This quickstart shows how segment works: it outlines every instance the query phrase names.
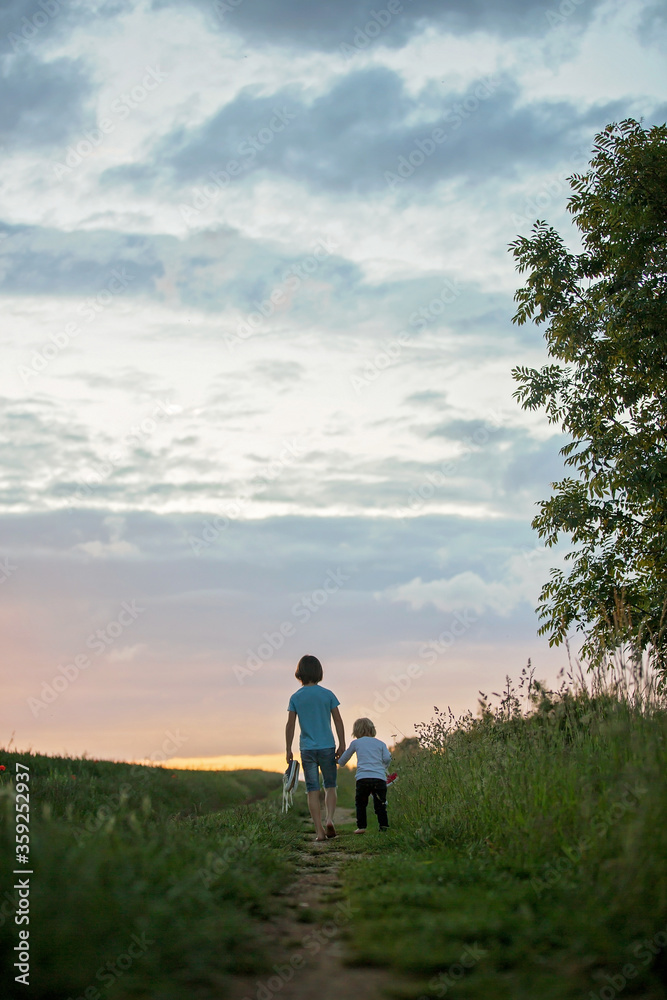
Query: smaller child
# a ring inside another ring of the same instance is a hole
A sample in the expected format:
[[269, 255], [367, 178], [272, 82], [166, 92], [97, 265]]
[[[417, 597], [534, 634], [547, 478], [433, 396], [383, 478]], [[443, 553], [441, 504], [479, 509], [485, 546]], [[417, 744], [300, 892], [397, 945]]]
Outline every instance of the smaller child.
[[376, 738], [376, 728], [370, 719], [362, 718], [355, 721], [352, 732], [354, 738], [347, 749], [338, 759], [338, 765], [343, 766], [355, 752], [357, 759], [355, 803], [356, 807], [357, 827], [354, 834], [362, 834], [366, 832], [367, 822], [367, 807], [368, 799], [372, 794], [375, 811], [381, 832], [388, 829], [388, 821], [386, 804], [387, 792], [386, 769], [391, 759], [391, 755], [385, 743]]

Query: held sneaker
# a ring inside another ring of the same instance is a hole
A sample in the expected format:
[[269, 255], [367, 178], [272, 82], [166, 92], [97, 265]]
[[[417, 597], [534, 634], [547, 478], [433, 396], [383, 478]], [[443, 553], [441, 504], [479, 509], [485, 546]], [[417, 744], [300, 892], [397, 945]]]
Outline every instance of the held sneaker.
[[388, 787], [396, 781], [398, 780], [398, 773], [396, 772], [391, 773], [393, 774], [388, 775], [386, 780], [387, 784]]
[[282, 810], [285, 814], [292, 805], [293, 801], [293, 794], [298, 782], [300, 767], [299, 762], [293, 759], [289, 764], [283, 776], [283, 789]]

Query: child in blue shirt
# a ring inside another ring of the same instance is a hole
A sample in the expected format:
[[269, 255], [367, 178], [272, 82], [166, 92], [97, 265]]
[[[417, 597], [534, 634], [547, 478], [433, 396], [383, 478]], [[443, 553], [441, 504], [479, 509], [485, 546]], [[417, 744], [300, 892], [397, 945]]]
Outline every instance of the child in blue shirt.
[[[305, 778], [309, 809], [315, 826], [317, 842], [337, 836], [333, 820], [337, 797], [337, 773], [336, 762], [345, 749], [345, 738], [343, 722], [338, 707], [340, 703], [333, 692], [318, 685], [323, 677], [323, 669], [318, 657], [306, 654], [299, 661], [295, 675], [302, 685], [301, 689], [293, 694], [288, 704], [288, 719], [286, 727], [286, 758], [288, 765], [293, 758], [292, 746], [297, 716], [300, 724], [300, 754]], [[325, 790], [326, 830], [322, 823], [319, 793], [319, 770], [321, 770]], [[338, 747], [336, 750], [331, 725], [332, 718], [338, 735]]]
[[372, 796], [375, 810], [381, 832], [388, 829], [388, 821], [386, 804], [387, 792], [386, 770], [391, 759], [391, 755], [385, 743], [376, 738], [376, 728], [370, 719], [362, 718], [355, 721], [353, 728], [353, 739], [348, 748], [338, 759], [338, 764], [343, 767], [355, 752], [357, 759], [355, 803], [357, 818], [357, 827], [354, 834], [362, 834], [366, 832], [367, 824], [367, 805], [369, 796]]

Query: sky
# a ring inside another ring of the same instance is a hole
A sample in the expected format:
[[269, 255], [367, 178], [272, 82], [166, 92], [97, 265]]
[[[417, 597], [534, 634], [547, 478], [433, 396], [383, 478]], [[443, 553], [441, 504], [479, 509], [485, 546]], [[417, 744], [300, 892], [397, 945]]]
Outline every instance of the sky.
[[540, 217], [555, 225], [576, 251], [578, 238], [566, 209], [569, 174], [585, 169], [595, 134], [610, 122], [633, 116], [651, 126], [667, 119], [665, 5], [642, 0], [384, 2], [283, 0], [5, 0], [0, 9], [0, 277], [1, 313], [0, 610], [4, 643], [0, 742], [43, 752], [144, 760], [278, 759], [295, 665], [304, 652], [318, 655], [347, 724], [370, 714], [386, 742], [408, 735], [438, 707], [464, 712], [531, 661], [537, 677], [553, 680], [568, 656], [536, 634], [538, 591], [566, 550], [545, 550], [529, 523], [562, 472], [562, 434], [538, 413], [524, 413], [513, 398], [512, 367], [546, 362], [541, 329], [511, 324], [519, 277], [507, 245]]

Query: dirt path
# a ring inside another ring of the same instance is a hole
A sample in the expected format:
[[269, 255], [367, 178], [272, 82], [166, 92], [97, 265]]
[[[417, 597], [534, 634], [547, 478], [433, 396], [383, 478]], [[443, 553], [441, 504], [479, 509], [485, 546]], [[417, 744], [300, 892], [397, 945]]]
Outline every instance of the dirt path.
[[[297, 869], [297, 879], [283, 894], [287, 904], [286, 911], [267, 924], [267, 934], [271, 939], [275, 956], [271, 971], [261, 976], [237, 978], [229, 995], [231, 1000], [343, 1000], [360, 996], [367, 1000], [387, 1000], [384, 988], [396, 983], [395, 975], [385, 970], [362, 967], [354, 968], [344, 964], [346, 950], [340, 932], [348, 925], [352, 915], [349, 904], [342, 895], [339, 871], [342, 864], [359, 856], [345, 851], [345, 840], [352, 835], [347, 829], [334, 840], [321, 844], [314, 843], [312, 822], [304, 820], [304, 839], [302, 857]], [[352, 810], [338, 808], [333, 818], [337, 826], [351, 822]]]

